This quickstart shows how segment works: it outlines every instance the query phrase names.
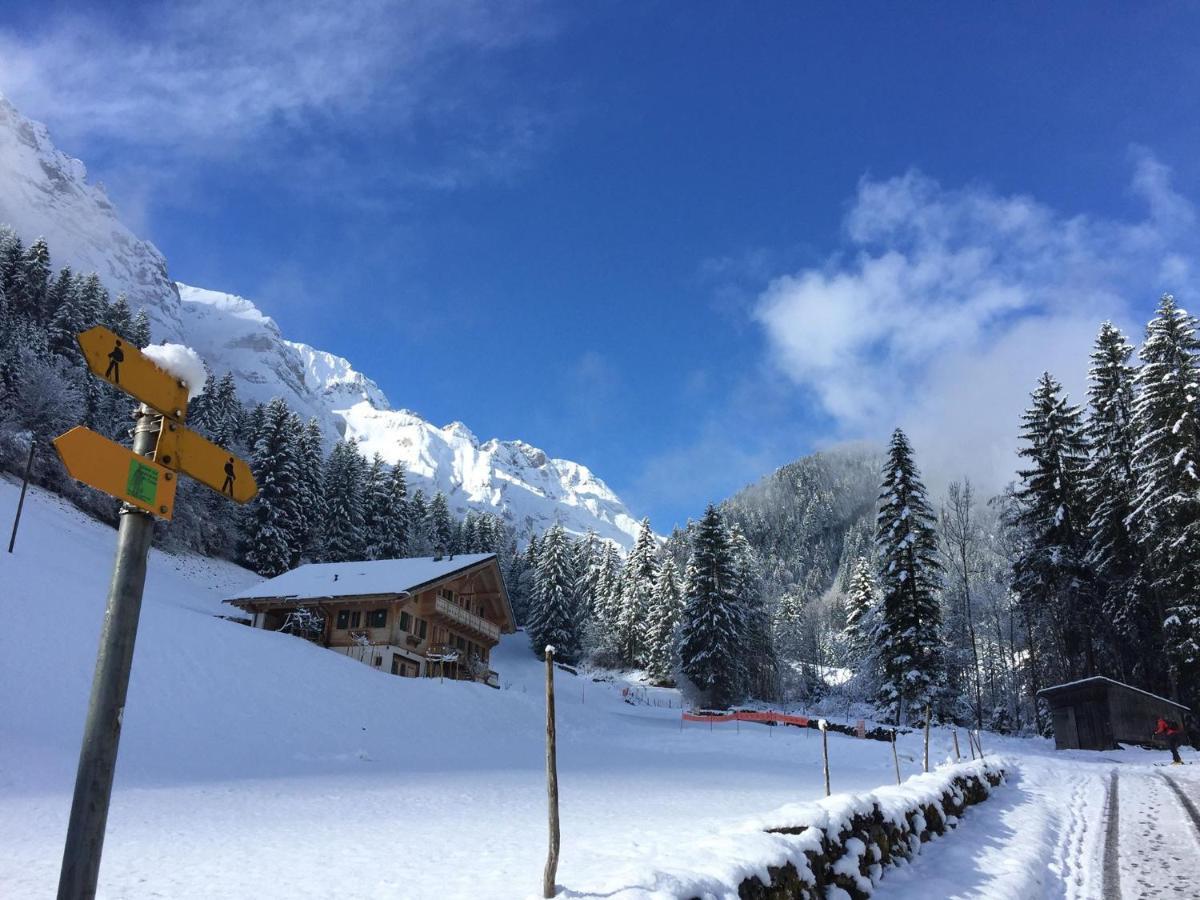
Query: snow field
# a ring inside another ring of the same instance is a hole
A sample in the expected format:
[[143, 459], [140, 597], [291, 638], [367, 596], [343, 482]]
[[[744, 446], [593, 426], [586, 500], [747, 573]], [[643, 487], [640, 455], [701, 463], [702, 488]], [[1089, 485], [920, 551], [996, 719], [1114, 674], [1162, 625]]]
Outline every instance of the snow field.
[[[504, 689], [393, 677], [292, 637], [254, 630], [214, 617], [232, 611], [219, 601], [256, 581], [255, 576], [230, 564], [153, 552], [151, 559], [101, 873], [101, 897], [524, 897], [538, 894], [546, 844], [544, 765], [544, 668], [520, 634], [507, 638], [492, 656]], [[558, 672], [557, 697], [563, 849], [558, 879], [568, 897], [635, 886], [665, 858], [677, 859], [682, 878], [700, 864], [728, 879], [761, 862], [770, 837], [747, 829], [745, 821], [786, 804], [819, 799], [823, 793], [819, 734], [807, 729], [681, 725], [678, 697], [668, 690], [644, 692], [674, 707], [624, 702], [625, 681], [600, 683]], [[0, 897], [53, 895], [116, 534], [36, 489], [28, 497], [16, 554], [0, 558], [0, 595], [11, 612], [0, 646], [0, 847]], [[834, 791], [867, 790], [894, 779], [889, 745], [829, 735]], [[906, 775], [920, 767], [919, 734], [903, 739]], [[18, 488], [7, 480], [0, 483], [0, 510], [13, 510]]]

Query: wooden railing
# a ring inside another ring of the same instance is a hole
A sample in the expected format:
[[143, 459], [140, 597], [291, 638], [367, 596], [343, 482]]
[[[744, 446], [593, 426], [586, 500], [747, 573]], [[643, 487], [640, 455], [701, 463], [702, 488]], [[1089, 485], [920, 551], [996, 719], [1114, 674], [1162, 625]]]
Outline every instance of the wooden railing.
[[435, 598], [434, 611], [460, 624], [488, 637], [494, 642], [498, 642], [500, 637], [500, 630], [499, 626], [473, 613], [442, 597]]

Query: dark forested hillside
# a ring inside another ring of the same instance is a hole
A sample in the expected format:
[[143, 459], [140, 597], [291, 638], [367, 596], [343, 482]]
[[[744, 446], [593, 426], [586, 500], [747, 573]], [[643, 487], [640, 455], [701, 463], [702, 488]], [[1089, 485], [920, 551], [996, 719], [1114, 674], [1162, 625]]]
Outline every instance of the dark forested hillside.
[[730, 522], [738, 525], [760, 557], [769, 595], [777, 598], [787, 592], [797, 593], [803, 603], [822, 596], [840, 575], [849, 581], [853, 559], [870, 552], [872, 527], [882, 456], [874, 449], [858, 446], [813, 454], [782, 467], [760, 481], [741, 490], [722, 504]]

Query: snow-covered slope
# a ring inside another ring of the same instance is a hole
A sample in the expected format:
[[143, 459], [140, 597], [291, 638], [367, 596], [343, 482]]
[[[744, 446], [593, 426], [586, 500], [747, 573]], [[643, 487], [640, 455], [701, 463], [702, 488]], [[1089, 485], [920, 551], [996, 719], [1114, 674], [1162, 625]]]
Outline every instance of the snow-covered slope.
[[317, 417], [331, 442], [341, 435], [357, 437], [368, 454], [379, 452], [389, 463], [404, 462], [412, 474], [412, 488], [444, 491], [458, 515], [469, 509], [498, 512], [514, 524], [522, 537], [541, 530], [558, 521], [577, 534], [590, 529], [628, 548], [637, 532], [637, 523], [620, 499], [584, 465], [555, 458], [521, 441], [479, 440], [459, 421], [440, 428], [408, 410], [394, 410], [377, 384], [341, 357], [284, 338], [275, 322], [244, 297], [171, 282], [164, 258], [153, 245], [136, 237], [120, 220], [101, 187], [87, 183], [84, 164], [56, 150], [43, 126], [25, 118], [0, 95], [0, 224], [10, 224], [28, 242], [42, 235], [48, 240], [55, 267], [69, 265], [78, 272], [97, 271], [112, 293], [126, 292], [133, 306], [147, 309], [155, 338], [194, 346], [217, 376], [232, 370], [244, 400], [263, 402], [280, 395], [303, 417]]
[[[216, 617], [225, 598], [258, 580], [230, 563], [152, 552], [100, 876], [103, 897], [242, 898], [301, 897], [519, 898], [538, 895], [545, 851], [544, 668], [521, 633], [507, 637], [491, 656], [503, 689], [494, 691], [480, 685], [394, 677], [291, 636], [251, 629]], [[638, 692], [656, 703], [628, 703], [622, 687], [559, 672], [557, 706], [564, 851], [558, 881], [578, 896], [599, 889], [624, 869], [649, 870], [665, 850], [716, 838], [739, 819], [820, 792], [820, 741], [806, 731], [681, 729], [678, 693], [664, 688]], [[15, 555], [0, 554], [0, 597], [15, 614], [0, 634], [0, 898], [53, 895], [116, 533], [36, 488], [28, 497]], [[830, 743], [851, 753], [836, 769], [839, 789], [872, 787], [891, 778], [890, 747], [836, 736]], [[0, 511], [12, 511], [18, 486], [0, 477]], [[419, 864], [387, 863], [408, 840]]]
[[[507, 636], [491, 657], [503, 688], [391, 676], [301, 640], [220, 620], [221, 601], [257, 579], [229, 563], [152, 552], [100, 875], [102, 897], [240, 898], [538, 898], [546, 849], [543, 666], [522, 634]], [[682, 723], [677, 691], [581, 678], [561, 670], [555, 674], [563, 850], [557, 878], [561, 896], [633, 900], [699, 896], [736, 897], [740, 879], [781, 863], [785, 841], [762, 828], [812, 820], [809, 813], [849, 806], [845, 794], [891, 785], [895, 771], [890, 744], [829, 734], [832, 801], [823, 801], [821, 737], [808, 729]], [[1183, 751], [1192, 768], [1162, 769], [1164, 751], [1052, 751], [1050, 742], [983, 735], [985, 750], [1005, 757], [1010, 784], [967, 814], [953, 834], [922, 846], [918, 860], [883, 877], [880, 897], [1099, 898], [1112, 777], [1120, 776], [1117, 872], [1124, 897], [1190, 896], [1200, 875], [1191, 823], [1163, 775], [1200, 800], [1200, 756]], [[10, 614], [0, 640], [0, 898], [53, 897], [116, 534], [37, 488], [28, 496], [15, 554], [0, 553], [0, 597]], [[922, 734], [916, 731], [898, 737], [899, 764], [905, 777], [921, 771]], [[938, 767], [953, 759], [953, 733], [940, 726], [930, 732], [930, 759]], [[12, 511], [19, 488], [0, 477], [0, 512]]]

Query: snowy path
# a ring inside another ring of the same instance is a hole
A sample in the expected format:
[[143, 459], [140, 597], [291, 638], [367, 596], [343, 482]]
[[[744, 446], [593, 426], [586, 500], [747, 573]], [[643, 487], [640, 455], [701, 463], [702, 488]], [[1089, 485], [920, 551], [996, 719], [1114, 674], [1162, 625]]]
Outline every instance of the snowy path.
[[[1121, 799], [1119, 816], [1121, 885], [1121, 897], [1195, 897], [1198, 889], [1200, 870], [1197, 859], [1200, 848], [1195, 824], [1161, 768], [1153, 768], [1148, 771], [1120, 772], [1119, 779]], [[1184, 791], [1196, 791], [1196, 784], [1179, 779], [1175, 783]]]
[[[994, 898], [998, 900], [1096, 900], [1134, 900], [1138, 898], [1195, 897], [1200, 879], [1200, 831], [1166, 777], [1171, 777], [1195, 805], [1200, 799], [1200, 780], [1190, 774], [1194, 769], [1165, 769], [1152, 764], [1163, 755], [1128, 749], [1117, 753], [1069, 753], [1054, 755], [1024, 755], [1014, 758], [1017, 767], [1006, 786], [999, 788], [988, 802], [968, 811], [956, 831], [931, 845], [908, 867], [884, 876], [877, 895], [882, 898]], [[1114, 821], [1109, 814], [1113, 799], [1118, 812]]]

